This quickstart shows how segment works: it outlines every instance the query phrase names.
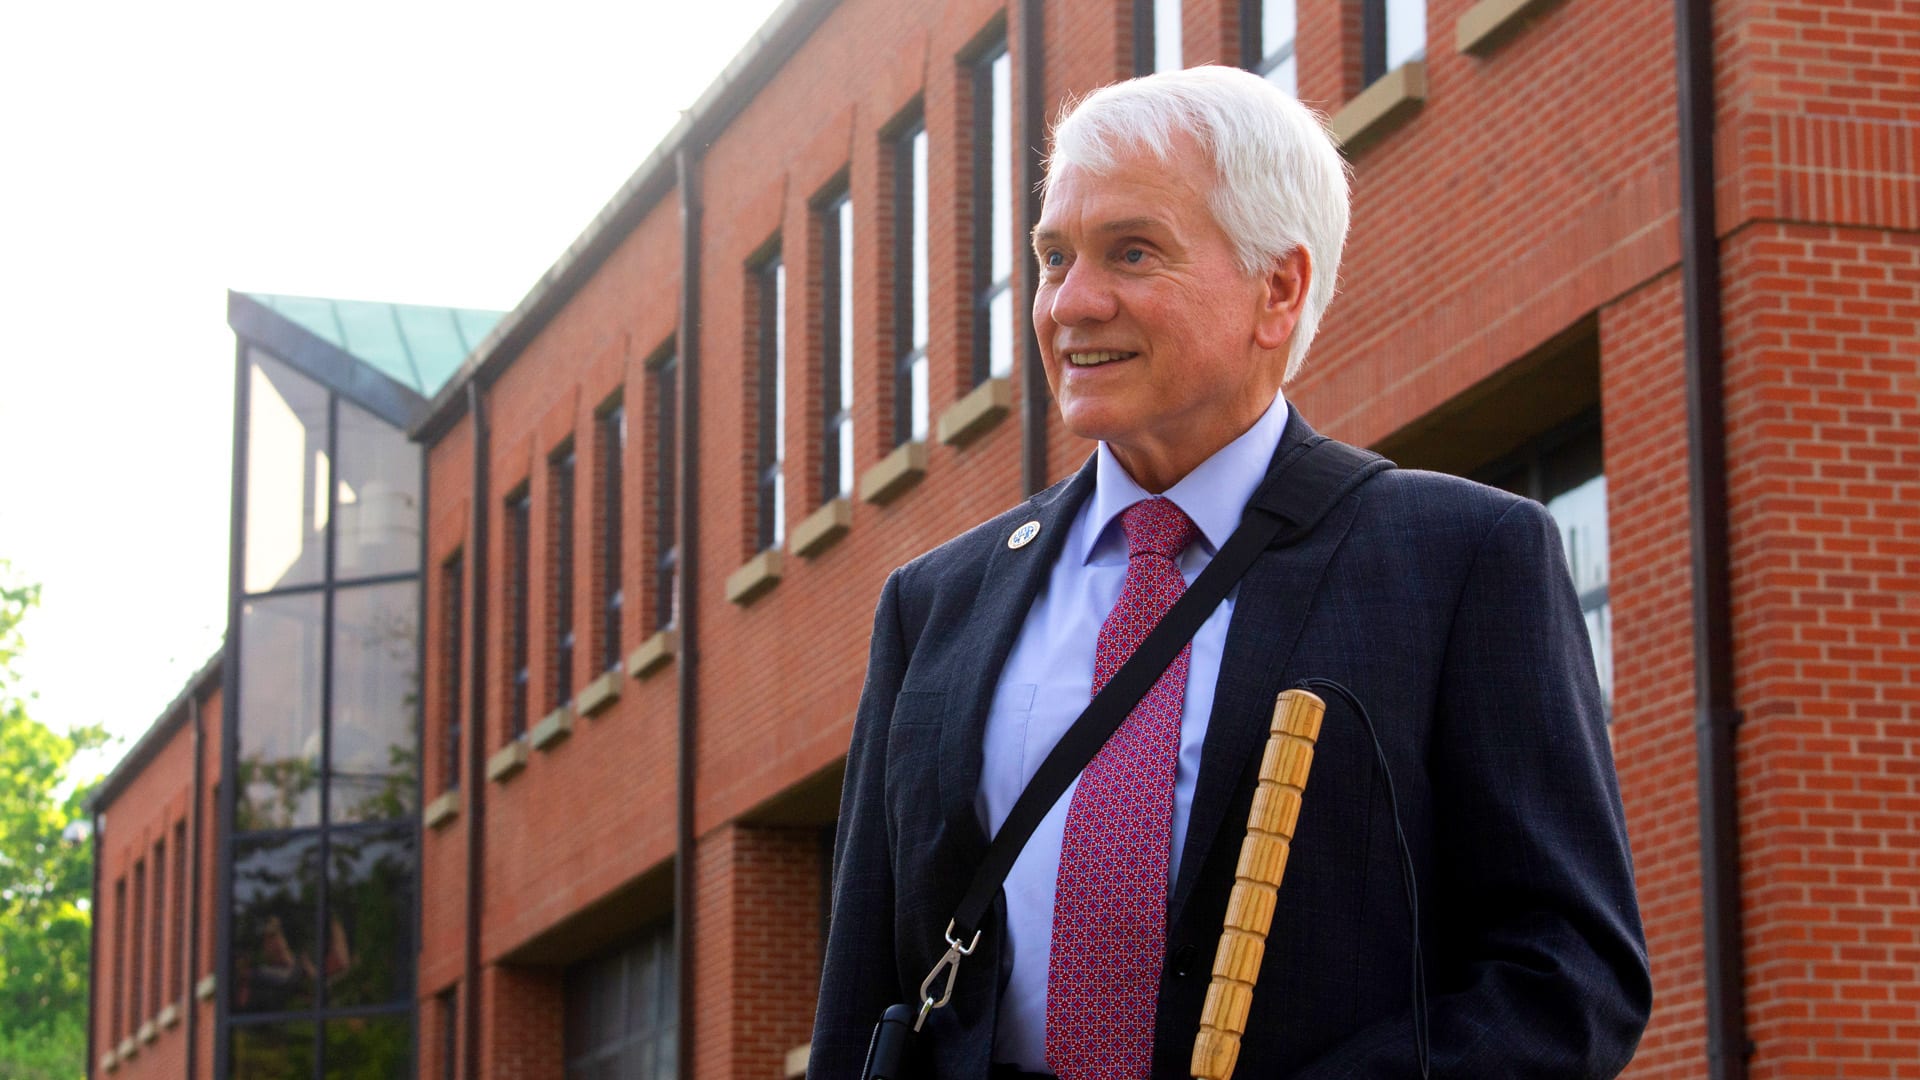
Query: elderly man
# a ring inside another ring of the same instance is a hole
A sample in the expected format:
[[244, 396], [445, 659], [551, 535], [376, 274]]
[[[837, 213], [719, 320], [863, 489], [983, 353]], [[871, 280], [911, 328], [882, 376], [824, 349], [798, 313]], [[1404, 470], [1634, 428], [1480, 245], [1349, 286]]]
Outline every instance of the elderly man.
[[[1309, 528], [1267, 545], [1023, 844], [946, 1005], [927, 1012], [908, 1074], [951, 1077], [1185, 1077], [1275, 694], [1311, 678], [1340, 684], [1326, 715], [1239, 1060], [1237, 1076], [1370, 1077], [1435, 1076], [1485, 1078], [1614, 1076], [1632, 1054], [1649, 1009], [1649, 978], [1622, 816], [1588, 643], [1554, 524], [1539, 505], [1455, 478], [1387, 468], [1339, 494]], [[858, 1076], [875, 1021], [892, 1002], [921, 1003], [920, 983], [949, 947], [943, 934], [993, 837], [1038, 766], [1145, 633], [1218, 554], [1251, 504], [1296, 481], [1281, 466], [1322, 440], [1286, 402], [1281, 389], [1298, 371], [1332, 293], [1349, 214], [1344, 164], [1315, 116], [1293, 99], [1244, 71], [1206, 67], [1134, 80], [1092, 93], [1056, 126], [1034, 253], [1041, 277], [1032, 315], [1048, 378], [1067, 428], [1100, 444], [1077, 475], [894, 572], [881, 595], [842, 799], [830, 929], [810, 1069], [816, 1078]]]

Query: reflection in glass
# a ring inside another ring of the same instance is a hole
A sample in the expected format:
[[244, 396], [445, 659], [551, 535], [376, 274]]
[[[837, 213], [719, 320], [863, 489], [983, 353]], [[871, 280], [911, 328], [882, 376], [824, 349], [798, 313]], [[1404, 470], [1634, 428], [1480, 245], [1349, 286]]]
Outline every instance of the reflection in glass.
[[321, 743], [321, 687], [323, 599], [319, 592], [254, 599], [243, 604], [240, 623], [240, 691], [238, 701], [238, 788], [235, 813], [235, 826], [242, 831], [318, 824], [319, 816], [318, 768]]
[[675, 1076], [675, 1016], [670, 927], [659, 927], [628, 946], [584, 962], [567, 972], [565, 988], [566, 1002], [565, 1056], [567, 1080], [597, 1080], [601, 1077], [618, 1077], [624, 1080], [650, 1080]]
[[404, 1015], [328, 1019], [325, 1030], [326, 1076], [343, 1080], [404, 1080], [411, 1076], [412, 1054], [410, 1018]]
[[329, 937], [324, 964], [329, 1008], [338, 1008], [406, 1002], [412, 997], [411, 961], [415, 951], [413, 936], [413, 856], [410, 826], [370, 831], [332, 832], [329, 843], [328, 905]]
[[245, 591], [256, 592], [318, 581], [324, 572], [324, 533], [328, 518], [327, 390], [258, 350], [249, 350], [246, 480]]
[[1387, 71], [1392, 71], [1407, 62], [1424, 56], [1426, 43], [1427, 0], [1384, 0], [1386, 26], [1385, 41]]
[[1153, 0], [1152, 31], [1154, 46], [1154, 72], [1180, 71], [1183, 66], [1182, 23], [1182, 0]]
[[235, 1025], [232, 1031], [232, 1080], [285, 1080], [315, 1075], [314, 1047], [315, 1025], [311, 1022]]
[[414, 810], [418, 753], [414, 720], [418, 701], [417, 626], [418, 584], [407, 582], [339, 589], [334, 596], [329, 813], [335, 823], [408, 817]]
[[[232, 1009], [235, 1014], [288, 1011], [309, 1008], [316, 1004], [315, 930], [317, 919], [318, 837], [314, 833], [291, 837], [239, 838], [234, 842], [232, 959], [233, 975]], [[254, 1075], [277, 1076], [285, 1074], [262, 1072]]]
[[343, 399], [338, 410], [337, 464], [338, 496], [336, 539], [336, 578], [348, 578], [418, 570], [420, 450], [399, 429]]
[[1605, 475], [1595, 475], [1564, 492], [1547, 500], [1545, 504], [1559, 526], [1565, 553], [1587, 625], [1603, 698], [1611, 709], [1613, 689], [1609, 587], [1609, 554]]
[[1296, 19], [1295, 0], [1263, 0], [1260, 6], [1260, 56], [1253, 70], [1290, 94], [1297, 94], [1296, 41]]

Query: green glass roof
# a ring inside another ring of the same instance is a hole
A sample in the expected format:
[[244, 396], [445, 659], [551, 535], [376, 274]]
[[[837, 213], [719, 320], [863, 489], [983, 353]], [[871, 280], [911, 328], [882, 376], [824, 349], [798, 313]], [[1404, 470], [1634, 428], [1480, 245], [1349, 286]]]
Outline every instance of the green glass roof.
[[429, 399], [450, 379], [465, 358], [506, 313], [493, 311], [250, 293], [246, 296], [366, 363]]

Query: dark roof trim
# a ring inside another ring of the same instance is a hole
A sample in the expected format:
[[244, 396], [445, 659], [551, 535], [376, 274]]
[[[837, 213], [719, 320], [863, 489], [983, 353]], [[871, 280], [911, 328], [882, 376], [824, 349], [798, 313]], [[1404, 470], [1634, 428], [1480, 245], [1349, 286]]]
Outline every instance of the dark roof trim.
[[464, 385], [472, 379], [489, 385], [507, 368], [676, 184], [676, 155], [683, 146], [693, 146], [697, 155], [752, 101], [837, 5], [840, 0], [785, 0], [584, 230], [508, 315], [487, 335], [431, 401], [423, 418], [408, 432], [417, 442], [432, 445], [465, 411]]
[[85, 804], [89, 815], [97, 814], [122, 792], [178, 730], [189, 721], [196, 698], [203, 700], [210, 689], [219, 685], [224, 648], [219, 648], [187, 682], [183, 688], [88, 797]]
[[228, 324], [239, 338], [259, 347], [402, 430], [411, 429], [426, 414], [427, 402], [421, 395], [362, 360], [243, 293], [228, 290]]

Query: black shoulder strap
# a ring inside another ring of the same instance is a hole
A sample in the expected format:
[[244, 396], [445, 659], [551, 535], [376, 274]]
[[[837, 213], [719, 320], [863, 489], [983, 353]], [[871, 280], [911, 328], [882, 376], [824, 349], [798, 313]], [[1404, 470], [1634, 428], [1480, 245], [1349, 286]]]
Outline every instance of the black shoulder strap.
[[1334, 505], [1375, 473], [1394, 466], [1376, 454], [1316, 434], [1286, 452], [1250, 501], [1239, 526], [1189, 587], [1055, 745], [1015, 803], [992, 842], [956, 912], [951, 936], [964, 943], [973, 937], [1026, 841], [1054, 804], [1264, 549], [1291, 544], [1307, 534]]

